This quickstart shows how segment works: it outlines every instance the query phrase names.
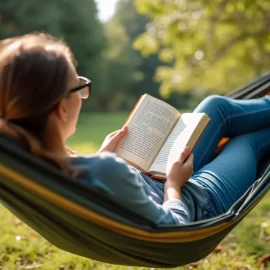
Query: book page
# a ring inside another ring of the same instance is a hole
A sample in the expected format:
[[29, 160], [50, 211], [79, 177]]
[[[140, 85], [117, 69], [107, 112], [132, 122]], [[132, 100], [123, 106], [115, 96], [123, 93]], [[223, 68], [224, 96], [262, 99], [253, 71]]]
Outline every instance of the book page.
[[210, 119], [206, 114], [202, 113], [187, 113], [182, 115], [180, 119], [179, 119], [171, 133], [168, 137], [149, 170], [149, 172], [157, 172], [166, 175], [166, 168], [169, 161], [174, 161], [185, 146], [189, 146], [192, 150], [196, 143]]
[[160, 100], [149, 95], [144, 95], [137, 107], [126, 123], [128, 127], [128, 132], [124, 139], [119, 144], [116, 150], [116, 153], [133, 165], [135, 164], [140, 169], [146, 172], [149, 168], [164, 142], [171, 131], [177, 120], [180, 116], [180, 113], [170, 105]]

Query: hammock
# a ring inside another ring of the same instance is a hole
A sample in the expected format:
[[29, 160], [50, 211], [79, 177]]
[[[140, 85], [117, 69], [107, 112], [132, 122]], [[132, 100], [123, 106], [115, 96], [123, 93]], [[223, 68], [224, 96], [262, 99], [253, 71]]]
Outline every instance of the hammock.
[[[223, 215], [213, 218], [188, 224], [184, 226], [164, 227], [158, 227], [145, 218], [127, 209], [98, 192], [75, 181], [56, 168], [35, 157], [28, 153], [15, 142], [0, 133], [0, 199], [1, 203], [23, 221], [54, 245], [63, 250], [99, 261], [115, 264], [151, 267], [174, 267], [184, 265], [201, 259], [207, 256], [226, 236], [255, 206], [268, 192], [270, 185], [270, 166], [268, 167], [270, 159], [265, 161], [261, 164], [257, 180], [249, 190]], [[228, 96], [238, 99], [259, 97], [265, 95], [270, 89], [270, 72]]]

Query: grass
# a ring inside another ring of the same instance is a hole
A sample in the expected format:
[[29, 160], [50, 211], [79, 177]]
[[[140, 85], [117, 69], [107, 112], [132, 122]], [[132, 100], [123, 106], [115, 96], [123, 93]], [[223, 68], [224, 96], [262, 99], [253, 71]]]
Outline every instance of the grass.
[[[135, 270], [151, 269], [149, 268], [125, 267], [106, 264], [77, 256], [60, 250], [52, 245], [6, 210], [3, 206], [0, 206], [0, 269], [10, 270], [17, 269], [41, 269], [48, 270], [55, 269], [60, 270], [103, 269]], [[260, 258], [270, 253], [270, 198], [268, 194], [249, 214], [227, 237], [214, 252], [204, 259], [196, 263], [175, 269], [216, 269], [255, 270], [270, 269], [270, 263], [259, 263]], [[95, 152], [99, 147], [107, 134], [121, 127], [128, 114], [118, 113], [120, 114], [108, 114], [82, 115], [79, 121], [77, 134], [67, 142], [71, 148], [76, 150], [81, 154], [87, 154]]]

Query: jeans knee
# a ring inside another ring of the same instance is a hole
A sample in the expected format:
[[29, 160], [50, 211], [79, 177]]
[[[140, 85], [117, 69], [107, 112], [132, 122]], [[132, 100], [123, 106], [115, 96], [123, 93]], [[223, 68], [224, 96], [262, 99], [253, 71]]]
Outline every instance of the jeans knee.
[[226, 116], [228, 112], [228, 99], [225, 97], [217, 95], [211, 95], [204, 99], [198, 107], [199, 111], [207, 113], [210, 118], [213, 119], [218, 119], [218, 121], [222, 121], [223, 118], [221, 120], [220, 117], [224, 117], [226, 118]]
[[222, 105], [227, 103], [227, 101], [226, 97], [221, 96], [217, 95], [211, 95], [206, 98], [205, 98], [203, 102], [208, 106], [213, 107], [218, 107], [222, 106]]
[[230, 114], [230, 110], [228, 108], [229, 103], [230, 103], [227, 97], [225, 97], [217, 95], [211, 95], [204, 99], [198, 106], [194, 111], [195, 112], [203, 112], [207, 114], [212, 120], [211, 123], [216, 122], [217, 126], [219, 123], [223, 123], [224, 119], [226, 119], [227, 115]]

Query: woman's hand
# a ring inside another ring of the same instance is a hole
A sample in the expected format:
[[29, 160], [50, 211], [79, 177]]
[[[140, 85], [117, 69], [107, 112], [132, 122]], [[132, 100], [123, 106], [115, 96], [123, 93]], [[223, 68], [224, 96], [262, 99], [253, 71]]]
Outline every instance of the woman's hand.
[[189, 180], [193, 173], [193, 159], [194, 157], [192, 153], [190, 155], [190, 149], [186, 146], [184, 150], [183, 150], [175, 161], [167, 167], [167, 180], [165, 186], [165, 196], [164, 201], [168, 200], [169, 199], [173, 199], [172, 196], [175, 199], [181, 199], [180, 192], [185, 183]]
[[128, 130], [127, 126], [125, 126], [120, 130], [118, 130], [114, 132], [109, 134], [105, 139], [101, 147], [98, 152], [98, 153], [105, 152], [114, 152], [120, 140], [121, 139], [126, 135]]

